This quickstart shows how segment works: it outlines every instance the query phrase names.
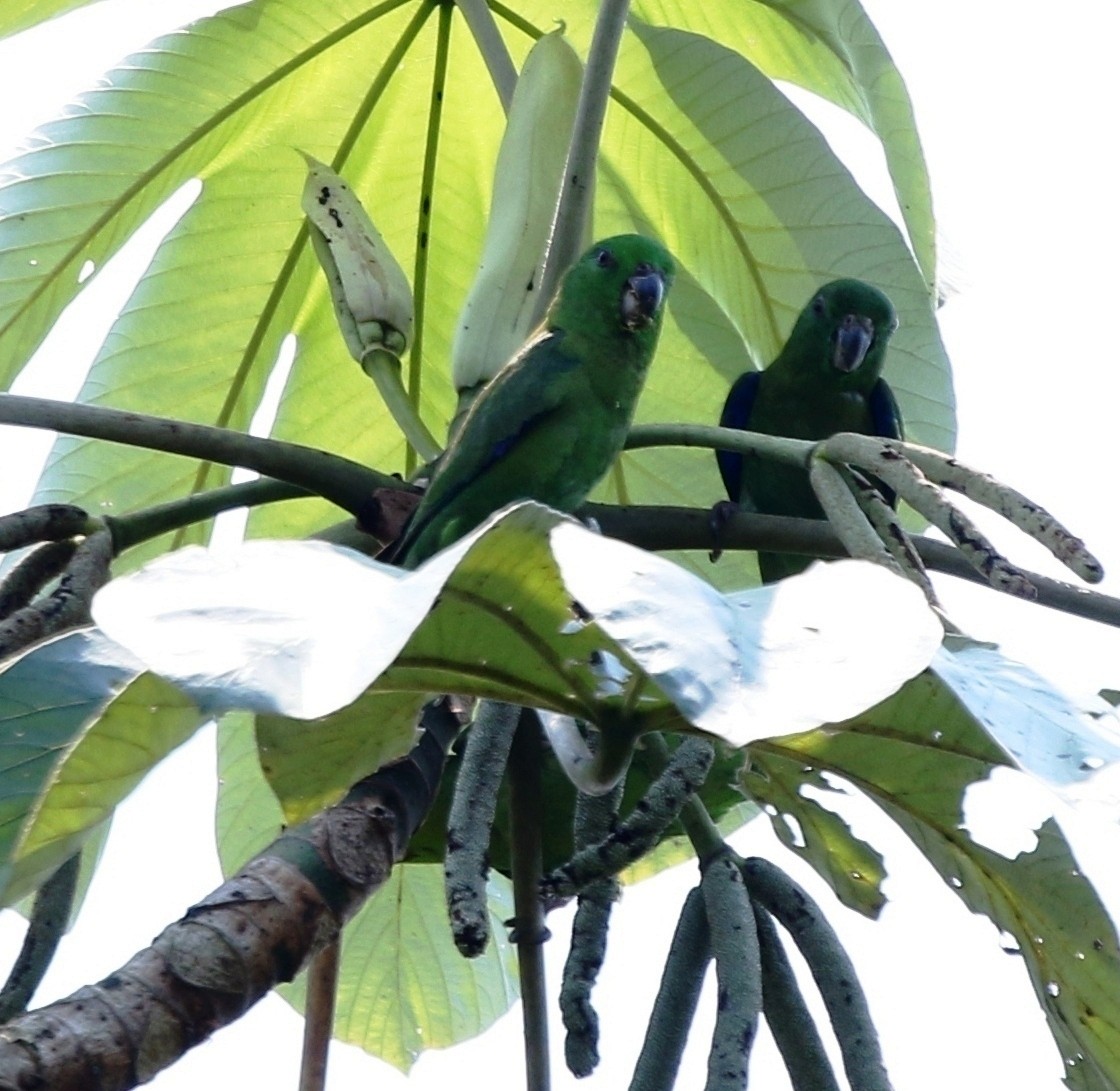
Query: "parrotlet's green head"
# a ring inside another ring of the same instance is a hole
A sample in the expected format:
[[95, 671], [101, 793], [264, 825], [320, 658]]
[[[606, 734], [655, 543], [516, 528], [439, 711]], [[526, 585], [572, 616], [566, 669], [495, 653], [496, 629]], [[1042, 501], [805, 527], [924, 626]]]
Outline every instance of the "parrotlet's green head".
[[665, 297], [672, 283], [675, 271], [674, 260], [662, 245], [644, 236], [628, 233], [601, 240], [587, 250], [565, 276], [546, 323], [549, 328], [582, 332], [594, 338], [606, 337], [643, 343], [656, 341], [663, 313]]
[[852, 376], [851, 385], [869, 388], [881, 375], [887, 343], [899, 323], [894, 308], [886, 295], [871, 285], [856, 279], [839, 279], [821, 287], [798, 318], [783, 354], [793, 347], [799, 360], [814, 361], [834, 381], [841, 376]]

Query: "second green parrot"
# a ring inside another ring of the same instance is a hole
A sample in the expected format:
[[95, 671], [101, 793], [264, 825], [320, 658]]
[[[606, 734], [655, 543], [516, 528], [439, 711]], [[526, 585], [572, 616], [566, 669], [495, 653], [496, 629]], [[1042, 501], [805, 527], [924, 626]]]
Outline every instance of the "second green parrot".
[[[747, 371], [732, 385], [720, 419], [721, 426], [798, 439], [819, 440], [844, 431], [903, 439], [903, 426], [896, 399], [882, 375], [887, 344], [898, 323], [894, 307], [879, 289], [856, 279], [840, 279], [824, 285], [803, 309], [782, 351], [764, 371]], [[825, 516], [803, 469], [749, 455], [717, 450], [719, 470], [731, 501], [758, 513], [821, 519]], [[759, 569], [765, 583], [805, 570], [812, 558], [790, 554], [759, 552]]]
[[640, 235], [619, 235], [594, 244], [568, 271], [542, 326], [493, 378], [471, 407], [455, 437], [437, 463], [430, 484], [393, 553], [399, 564], [410, 569], [475, 528], [489, 515], [510, 502], [529, 498], [566, 512], [578, 508], [621, 451], [658, 338], [667, 293], [674, 276], [674, 260], [660, 244]]

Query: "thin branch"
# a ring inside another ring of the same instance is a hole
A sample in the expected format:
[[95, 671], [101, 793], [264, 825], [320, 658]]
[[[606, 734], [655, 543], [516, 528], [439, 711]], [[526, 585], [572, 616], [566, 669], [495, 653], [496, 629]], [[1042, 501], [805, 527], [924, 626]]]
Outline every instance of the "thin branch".
[[299, 1085], [299, 1091], [324, 1091], [332, 1032], [340, 963], [340, 943], [337, 938], [313, 955], [308, 968], [303, 1044]]
[[549, 1091], [548, 999], [542, 946], [549, 936], [540, 889], [543, 861], [544, 806], [541, 773], [544, 740], [535, 713], [530, 709], [522, 709], [510, 752], [509, 773], [510, 801], [510, 838], [515, 915], [511, 937], [517, 945], [527, 1086], [528, 1091]]
[[596, 163], [618, 49], [628, 13], [629, 0], [602, 0], [586, 64], [567, 162], [564, 185], [561, 190], [550, 247], [542, 274], [535, 319], [540, 319], [555, 293], [563, 274], [574, 262], [582, 249], [585, 227], [589, 223]]
[[74, 903], [81, 858], [80, 851], [66, 860], [41, 887], [36, 895], [23, 944], [0, 995], [0, 1022], [6, 1022], [25, 1010], [50, 965], [59, 942], [66, 930]]
[[247, 468], [305, 488], [356, 514], [361, 512], [375, 488], [399, 486], [399, 481], [340, 456], [284, 441], [255, 437], [221, 428], [90, 405], [6, 394], [0, 396], [0, 423], [41, 428]]
[[[576, 513], [582, 518], [594, 518], [604, 534], [652, 551], [693, 550], [708, 552], [713, 544], [708, 509], [660, 506], [587, 504]], [[835, 533], [826, 521], [741, 512], [733, 514], [719, 533], [722, 550], [762, 550], [797, 553], [816, 557], [835, 558], [848, 556]], [[1024, 570], [1037, 593], [1034, 602], [1066, 613], [1120, 628], [1120, 599]], [[920, 537], [912, 539], [917, 551], [926, 567], [982, 586], [991, 586], [955, 547], [935, 539]], [[724, 564], [734, 563], [731, 558], [725, 558]]]
[[760, 455], [769, 459], [806, 468], [817, 441], [794, 439], [707, 425], [654, 423], [637, 425], [630, 429], [625, 445], [626, 450], [668, 446], [693, 447]]
[[116, 554], [166, 533], [210, 519], [226, 511], [307, 497], [315, 495], [304, 487], [270, 478], [260, 478], [251, 481], [215, 488], [123, 515], [105, 517], [104, 522], [110, 528]]

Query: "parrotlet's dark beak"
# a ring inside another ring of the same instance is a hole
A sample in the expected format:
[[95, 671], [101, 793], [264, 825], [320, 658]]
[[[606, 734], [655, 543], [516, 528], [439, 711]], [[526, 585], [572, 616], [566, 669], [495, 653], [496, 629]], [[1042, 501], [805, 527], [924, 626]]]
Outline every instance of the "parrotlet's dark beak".
[[649, 266], [642, 263], [624, 285], [621, 301], [621, 312], [623, 325], [629, 330], [635, 330], [650, 324], [660, 309], [665, 293], [665, 275]]
[[870, 319], [856, 315], [846, 315], [842, 320], [836, 332], [832, 363], [837, 369], [846, 373], [854, 372], [862, 363], [873, 340], [874, 334], [874, 326]]

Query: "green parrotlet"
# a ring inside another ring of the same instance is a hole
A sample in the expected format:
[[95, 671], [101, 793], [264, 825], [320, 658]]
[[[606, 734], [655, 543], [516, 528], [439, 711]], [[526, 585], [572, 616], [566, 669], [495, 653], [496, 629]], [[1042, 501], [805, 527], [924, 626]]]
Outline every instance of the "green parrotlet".
[[529, 498], [568, 513], [581, 505], [622, 449], [659, 334], [666, 296], [674, 276], [674, 260], [660, 244], [640, 235], [619, 235], [594, 244], [568, 271], [543, 323], [479, 395], [435, 469], [430, 484], [393, 553], [401, 567], [412, 568], [475, 528], [489, 515], [510, 502]]
[[[816, 440], [844, 431], [903, 439], [902, 421], [896, 399], [881, 375], [887, 344], [898, 323], [891, 301], [879, 289], [856, 279], [840, 279], [824, 285], [801, 312], [782, 351], [764, 371], [747, 371], [732, 385], [720, 419], [720, 425], [771, 435]], [[719, 469], [730, 500], [758, 513], [821, 519], [825, 516], [803, 469], [754, 456], [717, 450]], [[764, 583], [803, 571], [813, 558], [760, 551], [758, 561]]]

